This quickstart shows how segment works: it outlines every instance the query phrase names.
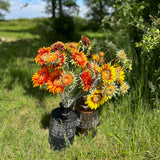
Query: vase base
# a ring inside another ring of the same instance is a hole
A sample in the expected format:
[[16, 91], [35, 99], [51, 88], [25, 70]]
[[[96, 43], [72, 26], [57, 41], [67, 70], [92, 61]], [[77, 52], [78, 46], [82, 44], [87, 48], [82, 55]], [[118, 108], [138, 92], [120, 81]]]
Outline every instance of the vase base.
[[95, 137], [97, 133], [97, 129], [96, 128], [86, 129], [81, 128], [77, 127], [76, 131], [76, 135], [81, 136], [81, 135], [88, 136], [86, 135], [91, 134], [91, 137], [94, 138]]

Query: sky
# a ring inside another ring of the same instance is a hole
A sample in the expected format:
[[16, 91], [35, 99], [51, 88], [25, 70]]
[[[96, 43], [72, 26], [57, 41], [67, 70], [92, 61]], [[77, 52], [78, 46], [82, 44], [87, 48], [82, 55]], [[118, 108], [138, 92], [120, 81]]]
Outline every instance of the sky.
[[[46, 2], [42, 0], [9, 0], [10, 5], [11, 5], [9, 10], [11, 11], [9, 13], [5, 12], [3, 12], [5, 15], [5, 19], [7, 20], [21, 18], [30, 18], [43, 17], [47, 17], [51, 16], [45, 13], [45, 8]], [[80, 8], [79, 7], [80, 13], [79, 11], [79, 16], [84, 17], [87, 10], [87, 7], [83, 4], [83, 0], [78, 0], [76, 1]], [[24, 3], [25, 4], [28, 3], [30, 4], [26, 7], [24, 7]]]

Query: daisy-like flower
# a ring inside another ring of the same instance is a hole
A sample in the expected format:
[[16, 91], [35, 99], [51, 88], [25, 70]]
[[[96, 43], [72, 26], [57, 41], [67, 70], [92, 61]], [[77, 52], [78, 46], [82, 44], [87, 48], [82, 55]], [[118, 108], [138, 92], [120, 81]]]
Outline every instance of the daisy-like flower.
[[96, 109], [105, 103], [108, 99], [102, 92], [101, 90], [97, 90], [93, 91], [87, 98], [87, 101], [84, 103], [87, 104], [88, 107], [92, 109]]
[[125, 94], [128, 90], [129, 89], [129, 85], [125, 82], [120, 86], [120, 92], [121, 94]]
[[34, 84], [33, 87], [39, 86], [42, 87], [42, 85], [46, 83], [49, 75], [49, 71], [47, 67], [42, 67], [39, 71], [38, 69], [38, 73], [35, 73], [32, 78], [33, 84]]
[[116, 55], [118, 59], [125, 61], [126, 59], [126, 55], [124, 51], [122, 50], [118, 51], [117, 51]]
[[106, 66], [106, 64], [101, 67], [103, 68], [100, 68], [101, 77], [102, 77], [104, 83], [107, 84], [105, 83], [109, 84], [115, 81], [116, 79], [117, 74], [116, 70], [117, 69], [112, 66], [111, 67], [111, 63], [108, 63]]
[[85, 48], [88, 48], [90, 44], [90, 41], [86, 36], [82, 35], [81, 38], [82, 43], [87, 47]]
[[94, 72], [97, 76], [98, 70], [99, 72], [99, 67], [97, 63], [94, 63]]
[[71, 83], [72, 85], [72, 83], [74, 79], [74, 77], [72, 73], [64, 73], [61, 78], [62, 84], [65, 86], [69, 86]]
[[38, 53], [35, 59], [35, 62], [41, 65], [45, 64], [45, 62], [42, 58], [42, 57], [45, 53], [46, 55], [50, 53], [51, 49], [50, 47], [42, 47], [44, 48], [40, 48], [38, 51]]
[[65, 49], [65, 47], [64, 43], [63, 43], [59, 41], [51, 45], [51, 48], [54, 53], [56, 50], [61, 51]]
[[110, 98], [113, 96], [115, 96], [116, 93], [118, 93], [118, 89], [116, 85], [113, 83], [111, 84], [109, 84], [103, 87], [103, 91], [106, 96]]
[[57, 92], [57, 94], [61, 93], [62, 95], [62, 91], [63, 93], [65, 89], [60, 79], [58, 78], [57, 77], [54, 81], [48, 80], [47, 85], [48, 87], [46, 88], [50, 91], [48, 92], [52, 92], [53, 94]]
[[83, 52], [81, 52], [75, 51], [73, 54], [73, 58], [75, 63], [80, 67], [83, 68], [86, 66], [87, 62], [87, 57], [85, 56]]
[[88, 90], [92, 89], [93, 81], [93, 79], [90, 73], [90, 71], [85, 71], [81, 74], [81, 78], [84, 92], [85, 91], [89, 91]]

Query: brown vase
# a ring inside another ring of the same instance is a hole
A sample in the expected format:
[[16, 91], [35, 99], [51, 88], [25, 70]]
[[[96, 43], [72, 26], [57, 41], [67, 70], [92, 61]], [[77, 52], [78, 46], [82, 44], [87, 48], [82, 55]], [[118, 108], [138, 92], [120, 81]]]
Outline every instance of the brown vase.
[[76, 105], [75, 109], [78, 115], [77, 126], [77, 127], [76, 131], [79, 136], [79, 134], [88, 135], [88, 131], [92, 131], [92, 137], [94, 137], [96, 133], [96, 127], [98, 124], [98, 110], [96, 110], [88, 108], [86, 104], [83, 103], [86, 101], [82, 101], [80, 102]]

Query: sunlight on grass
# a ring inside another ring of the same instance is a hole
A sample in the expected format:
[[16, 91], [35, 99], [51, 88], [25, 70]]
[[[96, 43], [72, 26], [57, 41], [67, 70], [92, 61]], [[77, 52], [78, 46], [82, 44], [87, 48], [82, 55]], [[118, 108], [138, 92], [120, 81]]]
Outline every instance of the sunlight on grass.
[[[37, 65], [35, 65], [34, 58], [40, 46], [43, 46], [46, 42], [39, 39], [38, 31], [36, 26], [38, 22], [33, 20], [18, 20], [14, 21], [0, 22], [0, 34], [8, 39], [14, 39], [17, 41], [11, 42], [5, 42], [0, 44], [0, 108], [0, 155], [0, 159], [22, 160], [29, 159], [39, 160], [40, 159], [49, 160], [47, 159], [59, 160], [63, 159], [70, 160], [90, 160], [94, 159], [101, 160], [114, 160], [118, 159], [133, 160], [139, 160], [143, 159], [147, 160], [154, 159], [160, 159], [160, 109], [156, 109], [150, 110], [147, 104], [140, 102], [137, 105], [137, 101], [141, 98], [136, 95], [136, 89], [131, 88], [128, 95], [106, 104], [99, 112], [99, 123], [96, 136], [92, 139], [92, 131], [86, 136], [75, 136], [73, 145], [60, 152], [51, 150], [48, 141], [48, 126], [50, 118], [50, 114], [53, 109], [59, 106], [61, 99], [59, 96], [55, 96], [47, 91], [46, 89], [37, 87], [33, 88], [31, 79], [33, 74], [37, 69]], [[105, 36], [101, 33], [84, 32], [85, 36], [100, 38]], [[10, 30], [10, 33], [4, 30]], [[18, 31], [23, 30], [22, 33]], [[12, 27], [13, 33], [11, 30]]]

